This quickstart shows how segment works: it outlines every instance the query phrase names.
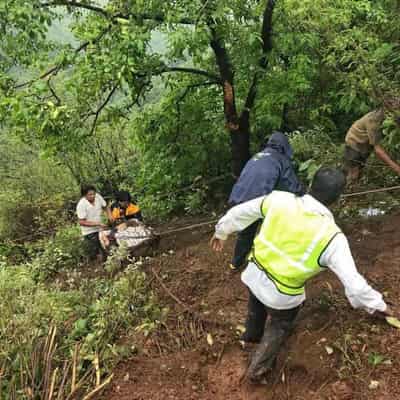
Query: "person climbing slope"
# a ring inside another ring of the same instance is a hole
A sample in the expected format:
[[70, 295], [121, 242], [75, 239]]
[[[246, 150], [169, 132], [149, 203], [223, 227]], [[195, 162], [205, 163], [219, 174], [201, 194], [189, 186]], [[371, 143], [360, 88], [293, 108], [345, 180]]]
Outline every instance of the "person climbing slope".
[[337, 225], [328, 207], [333, 205], [339, 198], [345, 186], [345, 176], [340, 170], [329, 168], [322, 168], [315, 174], [309, 193], [301, 196], [286, 192], [276, 191], [239, 205], [229, 210], [218, 222], [210, 244], [215, 251], [221, 251], [228, 236], [234, 232], [242, 230], [261, 218], [262, 224], [254, 242], [247, 267], [241, 275], [242, 280], [249, 290], [248, 315], [242, 340], [247, 343], [259, 343], [249, 365], [247, 376], [252, 382], [260, 382], [274, 365], [279, 350], [292, 331], [294, 321], [305, 298], [305, 283], [314, 276], [328, 269], [335, 273], [344, 286], [346, 295], [352, 307], [364, 309], [368, 313], [388, 316], [393, 315], [393, 311], [384, 301], [381, 294], [369, 286], [365, 279], [358, 273], [346, 237]]
[[[256, 198], [260, 196], [269, 194], [274, 189], [300, 194], [304, 193], [303, 187], [296, 175], [292, 163], [292, 159], [293, 151], [286, 135], [275, 130], [270, 137], [265, 148], [250, 159], [245, 166], [238, 180], [232, 190], [229, 200], [230, 205], [234, 206]], [[245, 265], [247, 258], [252, 246], [253, 241], [261, 222], [260, 220], [256, 220], [238, 233], [237, 241], [235, 246], [234, 253], [230, 266], [231, 270], [238, 270]]]

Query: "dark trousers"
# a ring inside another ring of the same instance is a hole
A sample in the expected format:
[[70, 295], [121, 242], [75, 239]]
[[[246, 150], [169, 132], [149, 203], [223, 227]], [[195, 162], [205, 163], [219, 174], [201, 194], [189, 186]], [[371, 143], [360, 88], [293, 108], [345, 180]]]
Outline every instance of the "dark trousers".
[[353, 168], [358, 168], [360, 169], [364, 167], [370, 155], [370, 153], [361, 153], [346, 145], [344, 150], [343, 161], [343, 170], [347, 173]]
[[235, 268], [239, 268], [243, 266], [246, 262], [247, 257], [250, 252], [253, 245], [253, 242], [256, 235], [259, 227], [262, 221], [258, 220], [252, 224], [242, 231], [238, 233], [237, 239], [234, 251], [232, 262]]
[[262, 303], [249, 291], [248, 314], [246, 322], [246, 330], [242, 337], [244, 341], [259, 343], [251, 359], [249, 367], [247, 371], [247, 377], [252, 381], [258, 381], [262, 379], [266, 372], [272, 369], [276, 360], [277, 356], [282, 345], [290, 335], [292, 330], [295, 319], [301, 306], [286, 310], [278, 310], [267, 307]]
[[88, 255], [89, 259], [94, 260], [98, 254], [104, 255], [104, 251], [101, 245], [98, 232], [95, 232], [84, 236], [85, 243], [86, 247], [86, 251]]

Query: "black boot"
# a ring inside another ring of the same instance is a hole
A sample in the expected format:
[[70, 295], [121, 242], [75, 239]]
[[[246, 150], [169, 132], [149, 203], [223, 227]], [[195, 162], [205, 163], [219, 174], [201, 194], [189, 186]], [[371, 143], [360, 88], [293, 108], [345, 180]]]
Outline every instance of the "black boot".
[[242, 335], [241, 338], [242, 341], [250, 343], [259, 343], [263, 335], [264, 331], [265, 324], [268, 314], [265, 305], [258, 300], [249, 289], [248, 313], [245, 326], [246, 330]]
[[269, 372], [275, 367], [278, 354], [281, 347], [284, 342], [289, 336], [292, 330], [292, 326], [300, 308], [301, 307], [297, 307], [289, 310], [276, 310], [268, 308], [268, 312], [271, 317], [267, 324], [265, 331], [260, 343], [254, 353], [247, 371], [247, 376], [250, 381], [254, 383], [262, 381]]

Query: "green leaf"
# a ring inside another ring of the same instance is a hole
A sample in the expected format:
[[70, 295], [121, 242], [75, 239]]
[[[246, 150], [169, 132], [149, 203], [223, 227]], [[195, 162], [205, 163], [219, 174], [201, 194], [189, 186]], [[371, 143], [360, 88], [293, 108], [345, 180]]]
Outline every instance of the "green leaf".
[[303, 172], [308, 170], [308, 169], [312, 164], [313, 162], [314, 164], [314, 160], [312, 159], [310, 159], [300, 164], [299, 168], [299, 172]]
[[386, 317], [386, 320], [388, 324], [398, 329], [400, 329], [400, 320], [394, 317]]
[[370, 353], [368, 357], [368, 361], [370, 365], [376, 366], [380, 364], [384, 361], [385, 357], [382, 355], [375, 353]]
[[125, 25], [129, 24], [129, 20], [128, 19], [120, 18], [119, 17], [115, 19], [117, 22], [123, 25]]

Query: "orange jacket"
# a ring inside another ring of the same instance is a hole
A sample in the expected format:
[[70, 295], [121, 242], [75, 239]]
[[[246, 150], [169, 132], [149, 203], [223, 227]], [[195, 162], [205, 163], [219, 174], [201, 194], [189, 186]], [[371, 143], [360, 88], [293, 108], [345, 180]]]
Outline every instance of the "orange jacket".
[[119, 206], [118, 203], [114, 203], [111, 207], [111, 213], [114, 220], [122, 219], [123, 218], [128, 219], [135, 218], [141, 220], [141, 212], [139, 206], [136, 205], [132, 203], [129, 203], [128, 207], [125, 209]]

